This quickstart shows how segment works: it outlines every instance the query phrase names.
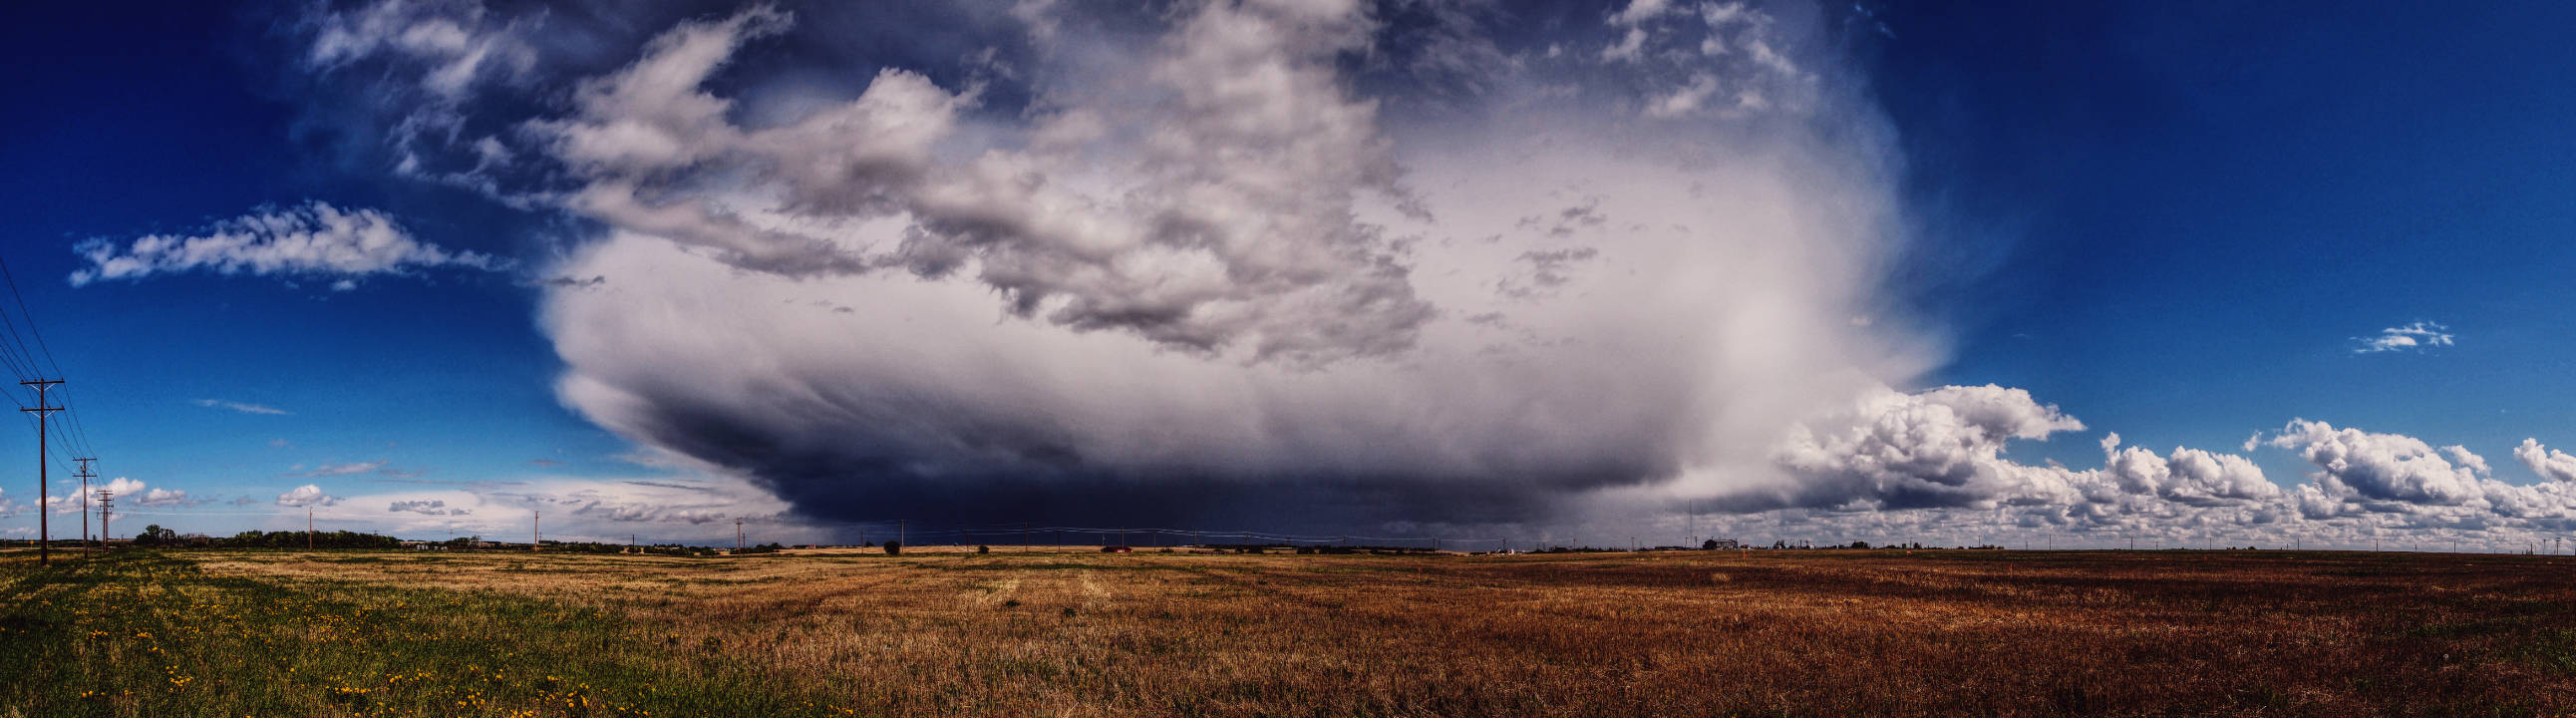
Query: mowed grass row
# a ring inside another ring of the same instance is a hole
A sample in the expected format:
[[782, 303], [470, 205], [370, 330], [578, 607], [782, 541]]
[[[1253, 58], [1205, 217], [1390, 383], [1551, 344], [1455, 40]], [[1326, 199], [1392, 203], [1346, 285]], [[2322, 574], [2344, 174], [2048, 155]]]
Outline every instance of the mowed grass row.
[[29, 681], [0, 684], [0, 715], [860, 715], [1205, 716], [1758, 715], [2545, 715], [2576, 708], [2576, 560], [2536, 557], [2258, 552], [1695, 552], [1492, 557], [1026, 553], [1008, 549], [990, 555], [814, 553], [715, 559], [506, 553], [219, 551], [121, 554], [51, 571], [0, 558], [0, 666], [32, 666]]

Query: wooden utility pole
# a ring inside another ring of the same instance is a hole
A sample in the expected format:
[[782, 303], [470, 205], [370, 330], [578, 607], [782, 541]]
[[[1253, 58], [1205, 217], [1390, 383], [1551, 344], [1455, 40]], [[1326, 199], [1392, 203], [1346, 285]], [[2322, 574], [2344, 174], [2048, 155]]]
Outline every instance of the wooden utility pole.
[[38, 406], [34, 408], [21, 408], [22, 412], [33, 412], [37, 414], [39, 431], [39, 456], [40, 478], [36, 499], [38, 504], [40, 565], [49, 565], [50, 559], [48, 487], [49, 483], [49, 458], [47, 454], [49, 416], [54, 412], [62, 410], [47, 403], [47, 390], [53, 386], [61, 384], [61, 380], [39, 380], [20, 381], [22, 385], [34, 387], [38, 395]]
[[536, 510], [532, 510], [532, 537], [531, 552], [537, 552], [541, 543], [541, 511]]
[[314, 550], [314, 532], [313, 513], [312, 506], [308, 504], [308, 551]]
[[734, 553], [738, 555], [743, 552], [745, 545], [745, 536], [743, 526], [743, 519], [738, 517], [736, 521], [737, 527], [737, 548]]

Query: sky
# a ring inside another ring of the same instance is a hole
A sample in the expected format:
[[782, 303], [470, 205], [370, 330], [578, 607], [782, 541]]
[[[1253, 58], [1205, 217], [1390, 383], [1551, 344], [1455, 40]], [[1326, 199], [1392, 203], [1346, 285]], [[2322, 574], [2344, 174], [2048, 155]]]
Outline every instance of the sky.
[[[18, 293], [0, 304], [30, 334], [0, 338], [20, 378], [63, 378], [48, 476], [0, 480], [0, 537], [33, 537], [43, 480], [55, 538], [80, 535], [72, 455], [92, 455], [120, 536], [149, 524], [216, 535], [305, 525], [441, 538], [682, 541], [858, 542], [901, 524], [931, 540], [997, 541], [1001, 527], [1160, 528], [1540, 546], [1740, 540], [2074, 546], [2345, 546], [2527, 551], [2576, 529], [2576, 344], [2564, 269], [2576, 261], [2576, 143], [2563, 5], [2109, 3], [1837, 4], [1631, 0], [1585, 3], [1292, 0], [1145, 3], [777, 4], [373, 0], [196, 5], [143, 14], [66, 6], [8, 7], [0, 132], [0, 256]], [[38, 466], [33, 420], [0, 465]]]

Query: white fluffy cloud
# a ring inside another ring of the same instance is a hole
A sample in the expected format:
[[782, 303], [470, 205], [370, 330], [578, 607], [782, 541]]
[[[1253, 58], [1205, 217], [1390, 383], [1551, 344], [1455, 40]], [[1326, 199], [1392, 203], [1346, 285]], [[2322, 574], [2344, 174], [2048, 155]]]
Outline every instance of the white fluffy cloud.
[[298, 507], [330, 506], [337, 504], [342, 500], [325, 492], [316, 485], [307, 484], [279, 495], [276, 501], [279, 506]]
[[[2319, 470], [2311, 475], [2313, 482], [2296, 487], [2299, 510], [2310, 518], [2358, 517], [2367, 514], [2395, 515], [2419, 523], [2474, 527], [2494, 526], [2538, 530], [2564, 529], [2576, 515], [2576, 491], [2564, 482], [2518, 486], [2488, 477], [2487, 461], [2461, 446], [2439, 448], [2413, 437], [2336, 428], [2322, 422], [2297, 419], [2265, 443], [2297, 451]], [[2518, 457], [2549, 459], [2534, 442], [2525, 442], [2530, 451], [2517, 450]]]
[[2119, 434], [2111, 433], [2102, 441], [2106, 454], [2105, 475], [2128, 492], [2156, 496], [2166, 500], [2194, 506], [2230, 505], [2279, 499], [2283, 495], [2279, 487], [2268, 480], [2258, 467], [2244, 457], [2178, 447], [2163, 457], [2141, 447], [2119, 447]]
[[183, 490], [161, 489], [155, 488], [145, 492], [135, 500], [135, 505], [149, 507], [162, 507], [187, 505], [191, 503], [187, 491]]
[[107, 491], [122, 499], [140, 500], [145, 494], [147, 483], [126, 477], [118, 477], [110, 481], [93, 487], [93, 491]]
[[2371, 433], [2349, 428], [2337, 429], [2322, 421], [2294, 420], [2266, 443], [2271, 446], [2299, 451], [2302, 457], [2322, 470], [2316, 475], [2320, 489], [2330, 498], [2359, 501], [2444, 505], [2454, 505], [2482, 498], [2483, 493], [2477, 472], [2471, 467], [2453, 463], [2424, 441], [2403, 435]]
[[2358, 354], [2364, 354], [2451, 346], [2454, 342], [2454, 335], [2450, 334], [2447, 327], [2436, 323], [2419, 321], [2406, 325], [2384, 329], [2376, 336], [2355, 338], [2356, 346], [2353, 351]]
[[[1991, 387], [1948, 387], [1911, 395], [1889, 392], [1816, 422], [1795, 435], [1779, 459], [1798, 479], [1758, 506], [1811, 507], [1828, 513], [1787, 511], [1801, 521], [1853, 531], [1940, 536], [2000, 536], [2033, 530], [2146, 538], [2148, 546], [2183, 540], [2238, 542], [2257, 538], [2282, 544], [2313, 538], [2320, 545], [2357, 546], [2395, 530], [2461, 539], [2490, 550], [2522, 548], [2523, 538], [2576, 526], [2576, 490], [2563, 482], [2521, 486], [2491, 478], [2485, 459], [2462, 446], [2437, 447], [2414, 437], [2361, 431], [2301, 419], [2252, 444], [2294, 450], [2318, 469], [2309, 481], [2284, 490], [2243, 457], [2181, 447], [2166, 454], [2121, 445], [2116, 433], [2102, 440], [2106, 461], [2100, 470], [2018, 464], [2003, 456], [2005, 438], [2034, 439], [2072, 427], [2074, 421], [2016, 391]], [[2516, 453], [2528, 462], [2566, 459], [2529, 441]], [[1980, 419], [1957, 408], [1961, 397], [1981, 397], [1990, 408]], [[1882, 509], [1910, 505], [1923, 510], [1891, 512]]]
[[[1171, 350], [1310, 363], [1407, 350], [1435, 310], [1418, 296], [1382, 228], [1354, 220], [1362, 194], [1405, 197], [1371, 103], [1349, 96], [1329, 61], [1367, 40], [1359, 13], [1282, 3], [1210, 3], [1187, 14], [1166, 38], [1167, 53], [1136, 59], [1050, 99], [1016, 145], [940, 151], [991, 129], [964, 115], [977, 99], [900, 68], [879, 72], [856, 99], [774, 128], [741, 128], [728, 119], [733, 102], [706, 89], [707, 78], [750, 42], [785, 29], [790, 18], [766, 9], [675, 29], [616, 74], [582, 83], [576, 117], [533, 124], [555, 139], [551, 151], [588, 181], [568, 201], [574, 210], [621, 229], [705, 248], [734, 266], [793, 276], [854, 275], [882, 268], [932, 278], [963, 274], [1000, 296], [1007, 312], [1079, 331], [1124, 331]], [[897, 235], [873, 237], [846, 227], [879, 219], [901, 219]]]
[[352, 282], [359, 277], [443, 266], [491, 270], [505, 266], [505, 261], [477, 252], [454, 252], [418, 241], [383, 213], [370, 209], [346, 210], [318, 202], [291, 208], [266, 210], [221, 222], [199, 235], [150, 235], [121, 244], [106, 240], [90, 240], [77, 248], [90, 265], [69, 275], [74, 287], [109, 280], [136, 280], [155, 274], [197, 271], [238, 274], [320, 277]]
[[2514, 449], [2514, 456], [2537, 474], [2547, 479], [2564, 483], [2576, 483], [2576, 456], [2560, 451], [2548, 449], [2532, 438], [2527, 438]]
[[1952, 507], [1990, 507], [2000, 504], [2074, 502], [2078, 497], [2068, 471], [2019, 465], [1999, 457], [2008, 439], [2042, 440], [2057, 432], [2083, 430], [2083, 424], [2052, 406], [2039, 404], [2024, 390], [1991, 386], [1952, 386], [1911, 394], [1882, 389], [1868, 393], [1845, 411], [1794, 426], [1776, 461], [1796, 480], [1780, 489], [1779, 503], [1785, 506], [1892, 509]]

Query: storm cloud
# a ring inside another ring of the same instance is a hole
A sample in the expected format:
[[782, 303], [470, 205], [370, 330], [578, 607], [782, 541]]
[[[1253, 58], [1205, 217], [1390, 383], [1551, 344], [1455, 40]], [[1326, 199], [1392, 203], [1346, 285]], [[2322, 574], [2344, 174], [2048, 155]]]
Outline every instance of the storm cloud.
[[[1077, 39], [1069, 11], [1032, 20], [1031, 51], [1051, 61], [1023, 92], [1038, 100], [1010, 116], [978, 111], [978, 93], [896, 67], [873, 73], [855, 97], [764, 128], [737, 124], [712, 76], [797, 20], [765, 9], [676, 27], [623, 69], [578, 83], [575, 116], [531, 122], [580, 181], [566, 205], [609, 228], [553, 272], [609, 279], [580, 291], [549, 291], [542, 321], [570, 368], [558, 389], [567, 404], [624, 436], [757, 479], [815, 517], [954, 516], [1258, 521], [1274, 524], [1529, 520], [1623, 489], [1722, 491], [1736, 468], [1768, 474], [1779, 429], [1825, 398], [1908, 377], [1929, 355], [1910, 338], [1857, 328], [1846, 318], [1868, 311], [1881, 263], [1903, 240], [1883, 127], [1865, 104], [1814, 102], [1757, 117], [1674, 122], [1562, 92], [1552, 82], [1605, 68], [1494, 69], [1489, 94], [1438, 129], [1397, 121], [1356, 90], [1345, 60], [1373, 51], [1380, 29], [1365, 5], [1212, 3], [1183, 6], [1131, 45]], [[1581, 207], [1581, 241], [1515, 221], [1534, 206]], [[1497, 294], [1509, 282], [1547, 291]]]
[[[641, 22], [641, 36], [458, 4], [383, 3], [318, 18], [308, 71], [331, 78], [382, 68], [392, 126], [443, 129], [395, 134], [405, 173], [576, 219], [585, 232], [533, 273], [541, 326], [566, 365], [555, 393], [588, 420], [690, 468], [749, 482], [801, 520], [1208, 524], [1269, 528], [1532, 524], [1637, 515], [1672, 521], [1682, 506], [1880, 527], [1958, 522], [2098, 530], [2258, 530], [2377, 514], [2531, 523], [2566, 513], [2559, 494], [2495, 481], [2477, 456], [2296, 422], [2268, 442], [2320, 465], [2315, 483], [2283, 491], [2246, 457], [2180, 446], [2163, 453], [2105, 437], [2100, 469], [2017, 461], [2009, 449], [2088, 428], [2025, 391], [1998, 385], [1914, 388], [1943, 355], [1939, 330], [1910, 318], [1889, 277], [1914, 244], [1892, 132], [1850, 72], [1829, 9], [1798, 3], [1641, 3], [1596, 11], [1534, 40], [1510, 13], [1472, 5], [1247, 0], [1132, 7], [1064, 2], [918, 13], [948, 33], [890, 33], [859, 6], [755, 7]], [[529, 497], [585, 521], [717, 523], [741, 509]], [[376, 17], [434, 18], [457, 38], [403, 38]], [[854, 27], [878, 34], [864, 61], [816, 48]], [[2568, 463], [2534, 445], [2516, 456], [2542, 472]]]

